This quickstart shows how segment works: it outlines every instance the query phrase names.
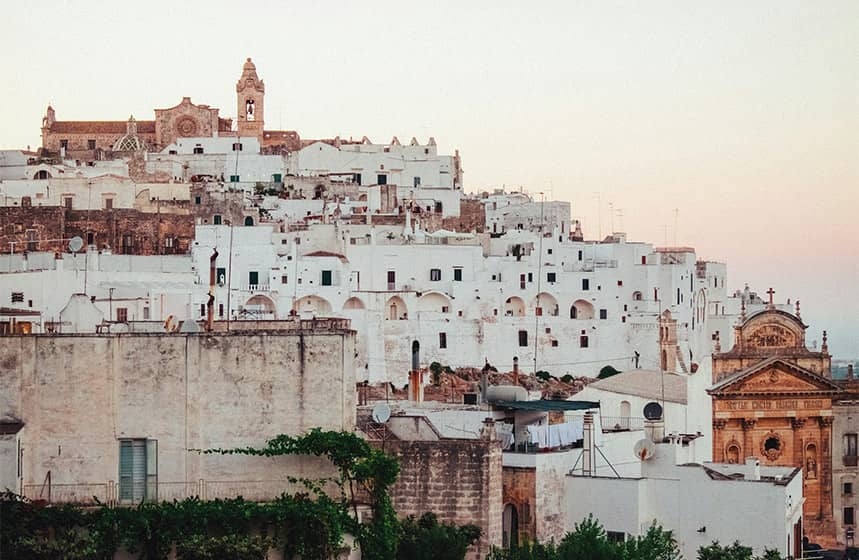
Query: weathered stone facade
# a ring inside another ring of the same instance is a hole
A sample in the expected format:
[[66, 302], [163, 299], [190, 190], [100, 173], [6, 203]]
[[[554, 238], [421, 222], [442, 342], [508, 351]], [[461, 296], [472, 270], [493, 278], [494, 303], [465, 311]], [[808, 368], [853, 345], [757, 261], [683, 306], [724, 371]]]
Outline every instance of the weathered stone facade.
[[[145, 255], [184, 254], [189, 251], [194, 238], [194, 217], [188, 210], [188, 201], [167, 201], [158, 203], [170, 208], [170, 212], [143, 212], [139, 210], [126, 208], [103, 210], [70, 210], [60, 206], [0, 207], [0, 244], [5, 252], [44, 251], [64, 252], [68, 250], [68, 240], [79, 235], [86, 245], [95, 245], [99, 250], [110, 249], [113, 253]], [[182, 213], [174, 212], [178, 207]]]
[[391, 492], [394, 507], [402, 516], [417, 515], [430, 511], [437, 514], [440, 521], [461, 524], [475, 524], [484, 530], [479, 542], [470, 552], [468, 558], [476, 560], [485, 558], [491, 546], [501, 546], [502, 492], [502, 452], [498, 441], [443, 439], [435, 441], [384, 441], [384, 451], [394, 454], [400, 461], [400, 475]]
[[813, 540], [825, 545], [834, 544], [832, 469], [833, 459], [832, 450], [833, 400], [843, 396], [843, 390], [830, 379], [831, 360], [825, 342], [821, 352], [812, 352], [805, 347], [805, 326], [800, 318], [771, 307], [748, 318], [743, 315], [735, 330], [735, 345], [729, 352], [713, 354], [713, 388], [709, 391], [713, 398], [713, 458], [715, 462], [742, 463], [749, 457], [759, 457], [762, 464], [801, 467], [804, 479], [803, 492], [804, 497], [803, 520], [805, 533]]
[[158, 498], [198, 491], [197, 481], [241, 481], [261, 499], [276, 497], [285, 486], [271, 486], [272, 495], [259, 494], [260, 481], [283, 481], [290, 476], [326, 476], [321, 459], [296, 457], [273, 458], [200, 454], [201, 449], [265, 446], [265, 441], [280, 434], [299, 435], [312, 428], [353, 431], [355, 424], [354, 332], [337, 323], [283, 322], [275, 330], [186, 334], [161, 334], [1, 336], [0, 344], [0, 418], [11, 418], [24, 424], [19, 434], [23, 454], [21, 487], [26, 491], [40, 486], [50, 471], [56, 497], [63, 488], [78, 488], [86, 499], [101, 493], [106, 484], [117, 480], [121, 439], [157, 441], [157, 455], [147, 467], [147, 475], [157, 476]]

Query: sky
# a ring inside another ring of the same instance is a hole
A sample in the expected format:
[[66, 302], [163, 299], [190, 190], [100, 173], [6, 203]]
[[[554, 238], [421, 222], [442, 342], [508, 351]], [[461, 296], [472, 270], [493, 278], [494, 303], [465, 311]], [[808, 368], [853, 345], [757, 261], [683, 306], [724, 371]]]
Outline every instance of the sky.
[[776, 289], [776, 300], [800, 299], [811, 341], [826, 328], [834, 357], [859, 357], [859, 246], [854, 235], [859, 198], [859, 6], [855, 0], [816, 2], [789, 0], [699, 2], [656, 0], [646, 2], [578, 1], [540, 2], [264, 1], [153, 1], [130, 3], [71, 1], [11, 2], [3, 7], [6, 24], [0, 38], [0, 96], [0, 149], [40, 145], [39, 128], [47, 104], [52, 102], [59, 120], [152, 120], [154, 108], [172, 107], [185, 96], [221, 109], [222, 116], [235, 117], [235, 85], [246, 57], [252, 57], [266, 86], [265, 127], [297, 130], [302, 137], [368, 137], [376, 143], [434, 136], [442, 154], [461, 150], [467, 192], [502, 187], [545, 193], [548, 198], [569, 200], [589, 239], [620, 229], [632, 240], [694, 246], [700, 258], [728, 262], [730, 288]]

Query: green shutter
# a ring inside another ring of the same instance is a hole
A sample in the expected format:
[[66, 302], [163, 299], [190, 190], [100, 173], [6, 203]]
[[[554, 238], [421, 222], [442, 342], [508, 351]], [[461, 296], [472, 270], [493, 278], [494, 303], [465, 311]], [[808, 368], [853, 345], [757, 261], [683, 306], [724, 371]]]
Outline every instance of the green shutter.
[[331, 286], [332, 284], [332, 271], [330, 270], [323, 270], [322, 273], [322, 283], [321, 281], [322, 286]]
[[120, 500], [138, 503], [144, 500], [146, 496], [147, 463], [146, 440], [120, 440]]

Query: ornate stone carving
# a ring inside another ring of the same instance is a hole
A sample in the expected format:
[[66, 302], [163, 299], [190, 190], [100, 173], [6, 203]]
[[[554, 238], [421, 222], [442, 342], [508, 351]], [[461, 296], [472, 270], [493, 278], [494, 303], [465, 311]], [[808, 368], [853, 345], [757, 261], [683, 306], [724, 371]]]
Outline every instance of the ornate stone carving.
[[796, 346], [796, 335], [785, 327], [775, 324], [765, 324], [755, 329], [746, 336], [747, 345], [751, 348], [758, 348], [762, 349], [771, 348], [786, 348]]
[[822, 417], [818, 418], [819, 425], [823, 428], [827, 427], [831, 427], [833, 425], [834, 419], [833, 417], [827, 417], [829, 416], [825, 417]]
[[792, 428], [795, 430], [801, 429], [805, 424], [807, 420], [808, 419], [802, 418], [792, 418], [791, 421]]
[[199, 127], [194, 119], [186, 116], [177, 120], [176, 125], [176, 130], [178, 135], [184, 137], [192, 137], [196, 135]]
[[713, 428], [717, 430], [721, 430], [725, 428], [727, 424], [727, 420], [723, 419], [717, 419], [713, 421]]
[[750, 430], [754, 428], [758, 420], [754, 419], [742, 419], [742, 426], [744, 430]]
[[760, 450], [764, 457], [765, 457], [770, 461], [776, 461], [781, 455], [783, 451], [783, 444], [781, 436], [777, 433], [771, 430], [764, 437], [761, 442]]

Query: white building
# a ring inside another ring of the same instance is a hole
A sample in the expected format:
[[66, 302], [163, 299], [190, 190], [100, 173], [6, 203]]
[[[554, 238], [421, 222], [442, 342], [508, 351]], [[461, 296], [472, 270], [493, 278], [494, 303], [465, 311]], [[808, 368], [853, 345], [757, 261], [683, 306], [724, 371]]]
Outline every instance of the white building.
[[654, 445], [655, 455], [642, 462], [641, 475], [633, 477], [591, 476], [569, 475], [566, 479], [566, 519], [568, 531], [590, 515], [599, 520], [612, 537], [643, 536], [654, 522], [673, 532], [679, 543], [684, 558], [695, 558], [699, 547], [708, 545], [715, 541], [728, 545], [736, 541], [753, 548], [756, 555], [762, 554], [765, 549], [777, 550], [784, 556], [798, 555], [801, 544], [801, 526], [803, 495], [801, 469], [788, 467], [762, 467], [757, 460], [751, 459], [743, 465], [687, 462], [693, 453], [694, 440], [679, 438], [672, 442]]

